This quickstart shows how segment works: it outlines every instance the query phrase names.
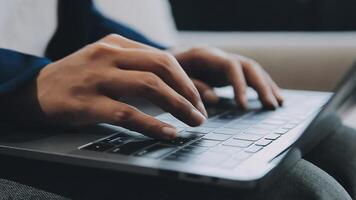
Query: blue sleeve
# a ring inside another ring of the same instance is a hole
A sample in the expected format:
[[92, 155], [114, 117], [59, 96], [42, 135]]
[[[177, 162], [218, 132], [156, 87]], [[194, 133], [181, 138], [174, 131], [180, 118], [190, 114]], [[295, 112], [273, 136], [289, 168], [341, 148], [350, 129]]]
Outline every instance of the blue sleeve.
[[35, 77], [40, 70], [45, 66], [51, 62], [49, 59], [36, 57], [34, 56], [28, 55], [13, 51], [0, 48], [0, 95], [11, 91], [19, 87]]
[[116, 21], [114, 21], [108, 18], [103, 15], [93, 6], [92, 11], [94, 15], [92, 24], [93, 24], [91, 33], [92, 41], [95, 41], [107, 35], [112, 33], [116, 33], [120, 35], [135, 41], [143, 43], [163, 50], [168, 48], [163, 45], [158, 43], [157, 43], [151, 40], [142, 34], [131, 28], [130, 27]]

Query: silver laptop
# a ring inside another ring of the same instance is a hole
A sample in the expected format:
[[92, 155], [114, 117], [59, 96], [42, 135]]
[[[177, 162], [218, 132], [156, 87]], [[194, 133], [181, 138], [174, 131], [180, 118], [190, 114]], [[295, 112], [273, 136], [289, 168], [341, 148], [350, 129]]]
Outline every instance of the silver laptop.
[[274, 111], [263, 110], [255, 97], [250, 99], [250, 109], [246, 111], [241, 110], [232, 102], [232, 92], [228, 88], [220, 90], [221, 100], [218, 104], [208, 106], [210, 117], [202, 126], [193, 128], [186, 125], [167, 113], [163, 113], [157, 108], [142, 102], [140, 108], [146, 112], [156, 115], [158, 119], [176, 126], [180, 130], [178, 139], [166, 141], [148, 138], [139, 133], [115, 126], [103, 124], [72, 130], [23, 130], [10, 126], [2, 125], [0, 139], [0, 153], [14, 156], [97, 168], [155, 176], [159, 176], [231, 187], [248, 188], [256, 187], [289, 169], [303, 154], [316, 145], [341, 125], [340, 116], [346, 116], [345, 112], [353, 106], [356, 83], [356, 65], [349, 71], [339, 85], [335, 93], [291, 90], [284, 90], [285, 100], [284, 106]]

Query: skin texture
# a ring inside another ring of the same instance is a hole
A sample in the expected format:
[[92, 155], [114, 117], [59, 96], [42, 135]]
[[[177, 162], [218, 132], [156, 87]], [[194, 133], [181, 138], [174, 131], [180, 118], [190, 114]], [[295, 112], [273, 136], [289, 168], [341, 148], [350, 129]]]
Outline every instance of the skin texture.
[[240, 55], [227, 53], [216, 48], [202, 47], [194, 48], [180, 52], [174, 52], [175, 56], [184, 69], [192, 79], [195, 85], [199, 91], [204, 101], [211, 103], [215, 103], [218, 99], [211, 86], [219, 86], [232, 85], [234, 89], [235, 97], [236, 102], [245, 108], [247, 107], [246, 88], [249, 86], [253, 87], [257, 92], [261, 101], [266, 108], [274, 109], [283, 104], [283, 98], [280, 89], [263, 68], [255, 61]]
[[231, 55], [216, 49], [202, 48], [196, 48], [182, 52], [168, 53], [130, 40], [118, 35], [112, 34], [70, 55], [50, 64], [41, 70], [36, 79], [30, 82], [25, 86], [11, 93], [2, 96], [0, 100], [0, 109], [6, 113], [6, 121], [37, 124], [80, 126], [101, 123], [108, 123], [121, 126], [136, 131], [141, 132], [150, 137], [169, 139], [176, 137], [176, 129], [172, 126], [143, 113], [136, 108], [119, 100], [123, 97], [145, 98], [176, 117], [191, 126], [197, 126], [203, 123], [207, 116], [200, 94], [206, 102], [213, 102], [219, 100], [210, 87], [231, 84], [235, 90], [236, 101], [245, 107], [247, 103], [245, 95], [246, 84], [252, 85], [257, 91], [264, 105], [275, 108], [283, 101], [277, 86], [256, 62], [238, 55]]

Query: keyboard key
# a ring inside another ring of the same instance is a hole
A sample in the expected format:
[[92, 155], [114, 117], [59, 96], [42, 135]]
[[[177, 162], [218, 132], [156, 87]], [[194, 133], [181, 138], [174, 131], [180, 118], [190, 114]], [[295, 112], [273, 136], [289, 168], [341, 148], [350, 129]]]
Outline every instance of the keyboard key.
[[166, 119], [173, 120], [177, 120], [174, 116], [169, 113], [165, 113], [161, 114], [155, 117], [160, 120]]
[[116, 153], [125, 155], [129, 155], [135, 152], [139, 151], [139, 150], [154, 144], [158, 142], [157, 140], [135, 140], [115, 148], [110, 151], [110, 153]]
[[262, 124], [258, 124], [252, 127], [253, 128], [267, 130], [271, 131], [274, 130], [278, 129], [279, 127], [280, 126], [276, 125]]
[[104, 143], [94, 143], [90, 145], [83, 148], [83, 149], [88, 150], [96, 151], [101, 152], [102, 152], [106, 151], [115, 147], [115, 146], [110, 144]]
[[166, 140], [162, 141], [162, 143], [174, 145], [180, 145], [178, 146], [184, 145], [189, 142], [193, 140], [197, 139], [202, 136], [202, 134], [198, 134], [186, 132], [182, 132], [180, 133], [179, 133], [178, 137], [174, 139], [170, 140]]
[[212, 128], [217, 128], [222, 127], [225, 123], [216, 122], [208, 121], [204, 123], [201, 125], [201, 126], [205, 128], [205, 127]]
[[245, 150], [245, 152], [251, 153], [255, 153], [261, 150], [262, 149], [264, 148], [261, 146], [254, 145], [250, 147]]
[[264, 124], [277, 125], [283, 125], [287, 122], [286, 121], [282, 120], [271, 119], [267, 119], [261, 122]]
[[266, 135], [270, 133], [270, 132], [269, 130], [265, 130], [252, 128], [253, 129], [249, 129], [244, 132], [247, 134], [253, 134], [262, 135]]
[[229, 111], [221, 115], [216, 118], [213, 118], [212, 121], [214, 121], [228, 123], [228, 122], [238, 118], [245, 114], [247, 114], [241, 110], [232, 110], [230, 111]]
[[209, 149], [208, 148], [202, 147], [190, 146], [186, 146], [188, 147], [185, 147], [177, 152], [181, 153], [194, 154], [200, 154], [205, 152]]
[[275, 131], [274, 132], [274, 133], [282, 135], [283, 134], [287, 133], [289, 130], [287, 129], [282, 128], [280, 129], [279, 129]]
[[228, 128], [220, 128], [215, 130], [212, 132], [218, 134], [222, 134], [233, 135], [238, 133], [241, 131], [237, 130]]
[[237, 121], [238, 122], [234, 122], [227, 125], [224, 127], [228, 128], [241, 131], [241, 130], [245, 130], [249, 128], [251, 126], [248, 124], [242, 124]]
[[156, 159], [162, 157], [167, 154], [177, 149], [177, 147], [170, 146], [161, 144], [156, 144], [138, 152], [134, 155], [137, 156], [146, 157]]
[[241, 133], [241, 134], [234, 135], [234, 139], [244, 140], [251, 141], [256, 141], [262, 138], [264, 136], [252, 134], [245, 134]]
[[237, 139], [233, 139], [233, 138], [223, 143], [223, 145], [232, 146], [240, 147], [244, 148], [249, 146], [254, 143], [250, 141], [241, 140]]
[[201, 157], [196, 155], [198, 154], [187, 154], [175, 152], [175, 153], [172, 154], [164, 158], [164, 160], [175, 161], [182, 162], [195, 161], [199, 159]]
[[243, 148], [233, 146], [229, 146], [222, 145], [218, 146], [217, 146], [209, 150], [212, 152], [220, 153], [225, 154], [227, 155], [236, 153], [243, 150]]
[[269, 145], [272, 141], [273, 140], [263, 139], [258, 141], [254, 144], [260, 146], [265, 146]]
[[186, 131], [196, 133], [206, 134], [211, 132], [211, 131], [215, 130], [215, 128], [201, 127], [196, 127], [192, 128], [194, 127], [190, 127], [186, 129]]
[[188, 128], [189, 126], [182, 122], [177, 120], [178, 121], [167, 121], [165, 122], [174, 126], [174, 127], [181, 128]]
[[251, 125], [259, 123], [259, 120], [252, 119], [248, 119], [244, 118], [246, 119], [240, 119], [236, 121], [236, 123], [248, 125]]
[[268, 135], [264, 138], [270, 140], [275, 140], [279, 138], [280, 136], [280, 134], [273, 133]]
[[125, 142], [129, 142], [127, 141], [134, 139], [131, 137], [119, 137], [109, 142], [114, 145], [121, 145], [125, 143]]
[[220, 134], [210, 133], [206, 135], [202, 138], [210, 140], [224, 141], [230, 138], [231, 136], [232, 135]]
[[203, 139], [201, 139], [197, 141], [192, 144], [194, 146], [208, 147], [212, 147], [217, 145], [221, 142], [219, 141], [209, 140]]
[[261, 110], [259, 111], [257, 111], [250, 115], [245, 118], [245, 119], [257, 121], [260, 121], [272, 116], [275, 112], [276, 111]]
[[114, 135], [113, 135], [109, 137], [105, 138], [99, 141], [102, 143], [109, 143], [114, 140], [120, 137], [120, 134], [116, 134]]

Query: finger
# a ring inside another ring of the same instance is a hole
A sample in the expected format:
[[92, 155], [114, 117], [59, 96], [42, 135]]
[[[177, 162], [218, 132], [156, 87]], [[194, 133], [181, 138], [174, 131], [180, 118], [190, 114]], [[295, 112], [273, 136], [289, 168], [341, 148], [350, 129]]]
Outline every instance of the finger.
[[110, 34], [106, 36], [98, 41], [100, 43], [104, 43], [108, 45], [111, 45], [116, 47], [129, 48], [146, 49], [151, 50], [155, 50], [159, 51], [160, 50], [142, 43], [137, 42], [124, 37], [117, 34]]
[[134, 131], [144, 134], [150, 137], [158, 138], [163, 139], [171, 139], [175, 138], [177, 134], [177, 130], [172, 126], [158, 120], [151, 116], [147, 115], [133, 107], [124, 103], [119, 102], [104, 96], [97, 96], [90, 106], [89, 116], [91, 116], [91, 123], [107, 123], [120, 126], [128, 129]]
[[197, 126], [203, 123], [206, 118], [186, 99], [170, 87], [164, 82], [156, 75], [152, 73], [148, 72], [135, 71], [121, 70], [117, 70], [112, 73], [112, 77], [110, 82], [105, 83], [104, 87], [104, 91], [108, 91], [109, 96], [117, 97], [119, 95], [125, 94], [125, 96], [132, 96], [145, 98], [149, 100], [182, 121], [189, 125], [193, 126]]
[[241, 56], [239, 59], [243, 67], [243, 70], [245, 74], [247, 80], [250, 85], [256, 90], [263, 105], [267, 107], [267, 108], [274, 109], [278, 107], [278, 103], [276, 98], [273, 93], [270, 84], [266, 79], [266, 73], [258, 63], [250, 59]]
[[284, 98], [282, 94], [281, 90], [278, 86], [272, 79], [269, 74], [266, 73], [266, 76], [269, 82], [273, 93], [277, 100], [279, 105], [282, 106], [284, 101]]
[[172, 88], [192, 103], [203, 115], [207, 117], [207, 113], [200, 96], [198, 91], [190, 79], [173, 56], [169, 54], [156, 51], [152, 51], [141, 49], [121, 49], [116, 52], [116, 56], [113, 58], [116, 66], [117, 66], [121, 69], [144, 71], [152, 72], [158, 76], [164, 81]]
[[229, 59], [225, 64], [224, 70], [226, 75], [230, 82], [234, 90], [235, 98], [236, 102], [240, 104], [242, 107], [246, 109], [248, 105], [247, 101], [246, 92], [247, 84], [243, 73], [241, 64], [239, 62], [235, 60]]
[[211, 104], [214, 104], [218, 102], [219, 101], [219, 97], [218, 96], [211, 87], [203, 82], [196, 79], [192, 79], [192, 80], [194, 84], [198, 90], [204, 102]]

